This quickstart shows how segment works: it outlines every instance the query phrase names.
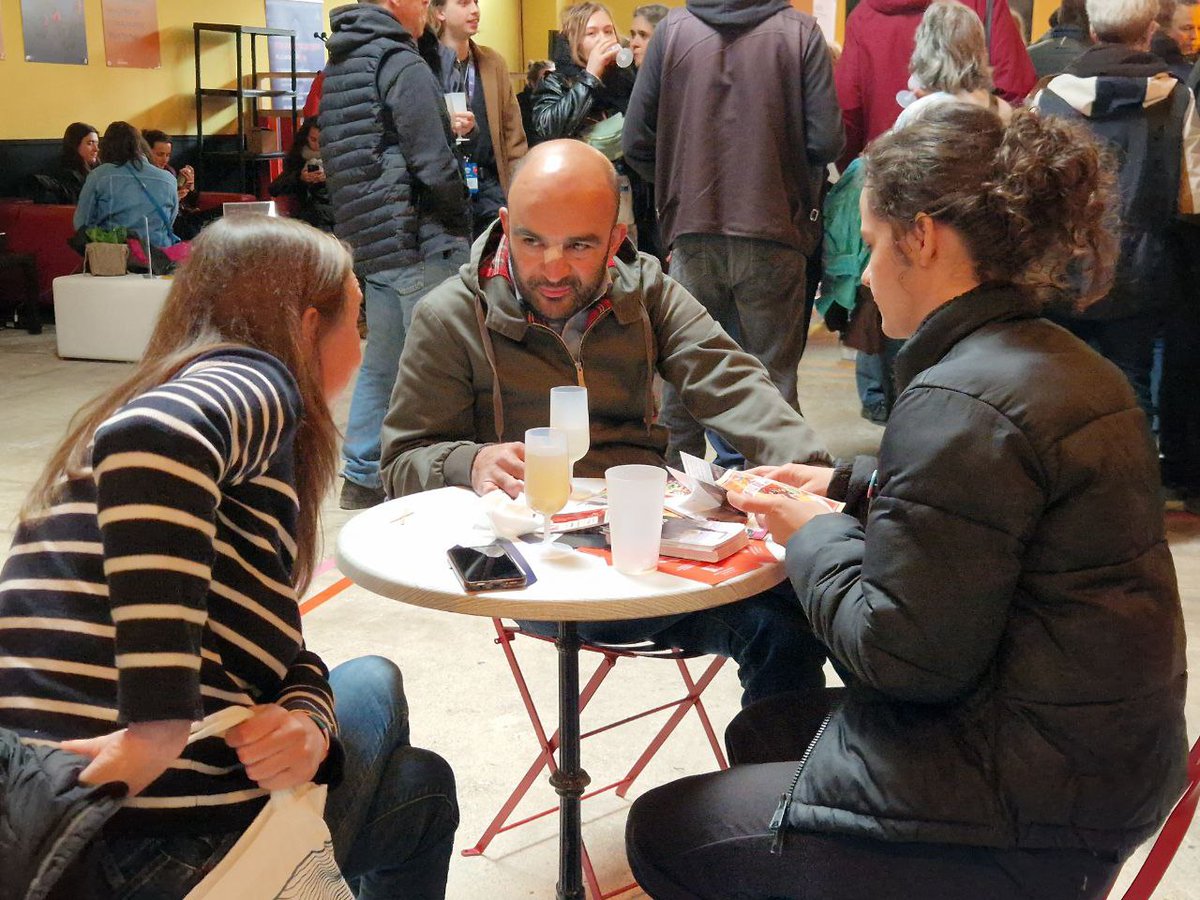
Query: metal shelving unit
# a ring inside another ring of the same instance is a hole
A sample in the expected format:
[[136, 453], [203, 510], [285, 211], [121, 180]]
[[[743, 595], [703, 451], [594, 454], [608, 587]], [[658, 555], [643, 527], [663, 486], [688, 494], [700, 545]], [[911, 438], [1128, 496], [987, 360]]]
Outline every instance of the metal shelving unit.
[[[236, 160], [238, 165], [242, 189], [255, 194], [255, 168], [251, 166], [259, 161], [283, 158], [283, 152], [256, 153], [249, 148], [247, 140], [247, 115], [253, 128], [259, 120], [261, 99], [290, 99], [293, 134], [297, 126], [298, 108], [296, 37], [294, 30], [216, 23], [194, 23], [195, 93], [197, 148], [202, 176], [205, 158]], [[236, 64], [236, 88], [212, 88], [203, 86], [201, 59], [201, 36], [204, 31], [233, 35], [235, 42]], [[258, 61], [259, 50], [257, 40], [261, 38], [286, 37], [290, 43], [290, 71], [281, 74], [291, 79], [291, 90], [269, 90], [245, 85], [258, 85], [260, 76]], [[204, 118], [204, 98], [223, 99], [237, 104], [237, 144], [234, 150], [205, 149]], [[244, 52], [247, 43], [250, 57], [250, 71], [248, 77], [244, 65]]]

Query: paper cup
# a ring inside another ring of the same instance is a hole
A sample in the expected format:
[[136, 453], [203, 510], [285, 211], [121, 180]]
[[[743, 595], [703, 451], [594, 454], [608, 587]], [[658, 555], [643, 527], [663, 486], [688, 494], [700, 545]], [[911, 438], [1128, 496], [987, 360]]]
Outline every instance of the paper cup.
[[624, 574], [638, 574], [652, 571], [656, 568], [659, 555], [665, 490], [667, 474], [665, 469], [646, 465], [626, 465], [609, 468], [605, 473], [609, 508], [609, 523], [613, 566]]

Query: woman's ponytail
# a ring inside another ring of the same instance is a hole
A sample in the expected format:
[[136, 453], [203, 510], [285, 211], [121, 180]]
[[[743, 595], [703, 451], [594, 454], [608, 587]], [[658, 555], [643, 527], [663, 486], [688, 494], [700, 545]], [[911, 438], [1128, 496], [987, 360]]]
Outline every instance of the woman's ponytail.
[[[1083, 306], [1105, 295], [1111, 284], [1118, 226], [1114, 191], [1114, 163], [1085, 126], [1063, 119], [1025, 111], [1015, 114], [994, 155], [993, 176], [983, 185], [990, 194], [990, 202], [1007, 224], [1006, 254], [1009, 262], [1022, 261], [1021, 271], [1012, 272], [1012, 280], [1047, 301], [1070, 297], [1075, 306]], [[1002, 265], [1004, 257], [998, 258], [995, 265]]]
[[1116, 219], [1112, 161], [1086, 127], [1065, 120], [1045, 118], [1028, 111], [1016, 111], [1007, 128], [992, 111], [965, 103], [942, 103], [929, 108], [914, 122], [880, 138], [867, 149], [867, 187], [873, 212], [904, 232], [923, 213], [954, 227], [966, 243], [981, 281], [1013, 284], [1026, 289], [1043, 302], [1065, 300], [1081, 305], [1103, 296], [1110, 283], [1115, 252]]

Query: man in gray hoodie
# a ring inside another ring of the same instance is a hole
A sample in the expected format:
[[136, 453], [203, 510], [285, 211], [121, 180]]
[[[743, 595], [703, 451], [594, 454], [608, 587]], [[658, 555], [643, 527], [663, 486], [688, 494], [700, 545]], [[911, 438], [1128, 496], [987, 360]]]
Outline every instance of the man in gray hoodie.
[[[671, 248], [671, 274], [749, 352], [760, 360], [788, 404], [798, 410], [796, 369], [806, 340], [804, 309], [807, 258], [819, 241], [820, 194], [826, 165], [840, 154], [844, 139], [828, 48], [813, 17], [794, 11], [786, 0], [688, 0], [686, 8], [672, 10], [659, 26], [649, 46], [629, 104], [623, 135], [624, 159], [644, 178], [654, 183], [663, 246]], [[661, 419], [671, 432], [667, 461], [677, 462], [680, 450], [703, 456], [703, 430], [670, 385], [664, 391]]]

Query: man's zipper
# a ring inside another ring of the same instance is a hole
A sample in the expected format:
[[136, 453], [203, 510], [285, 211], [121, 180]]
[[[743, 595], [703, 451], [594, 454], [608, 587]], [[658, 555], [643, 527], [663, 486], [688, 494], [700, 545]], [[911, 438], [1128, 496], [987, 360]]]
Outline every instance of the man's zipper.
[[598, 322], [611, 312], [611, 307], [601, 312], [582, 334], [580, 338], [580, 358], [576, 359], [558, 332], [548, 326], [537, 322], [532, 322], [531, 326], [543, 329], [556, 338], [563, 347], [575, 367], [578, 387], [586, 387], [582, 362], [582, 355], [583, 341]]
[[768, 829], [774, 836], [770, 852], [778, 855], [782, 849], [783, 836], [787, 825], [787, 816], [802, 772], [817, 742], [821, 737], [831, 719], [832, 711], [826, 715], [801, 757], [788, 790], [780, 795], [779, 802], [769, 824]]

